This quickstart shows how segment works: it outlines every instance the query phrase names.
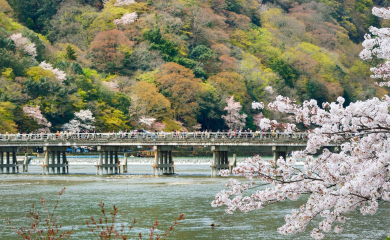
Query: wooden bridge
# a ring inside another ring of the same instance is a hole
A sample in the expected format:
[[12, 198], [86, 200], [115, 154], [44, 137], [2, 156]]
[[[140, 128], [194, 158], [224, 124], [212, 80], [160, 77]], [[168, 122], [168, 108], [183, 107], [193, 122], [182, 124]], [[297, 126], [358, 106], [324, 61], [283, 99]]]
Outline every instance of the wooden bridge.
[[[213, 154], [213, 160], [211, 166], [212, 172], [212, 176], [216, 176], [219, 169], [231, 169], [235, 163], [235, 158], [229, 165], [228, 154], [231, 146], [249, 146], [263, 148], [272, 148], [275, 160], [281, 156], [285, 157], [287, 152], [299, 149], [305, 149], [307, 141], [307, 133], [250, 132], [210, 132], [154, 133], [145, 132], [141, 133], [67, 133], [57, 134], [53, 133], [43, 134], [0, 134], [0, 173], [17, 173], [17, 162], [16, 157], [17, 149], [21, 147], [43, 147], [45, 154], [44, 164], [42, 165], [44, 173], [68, 173], [68, 162], [66, 158], [66, 152], [69, 147], [83, 146], [96, 148], [99, 153], [99, 159], [96, 166], [98, 174], [119, 174], [119, 167], [118, 152], [122, 149], [133, 146], [153, 146], [155, 153], [155, 158], [152, 166], [154, 175], [169, 174], [174, 174], [174, 169], [172, 151], [174, 146], [198, 146], [211, 147]], [[127, 160], [125, 156], [124, 168], [123, 172], [127, 172]]]

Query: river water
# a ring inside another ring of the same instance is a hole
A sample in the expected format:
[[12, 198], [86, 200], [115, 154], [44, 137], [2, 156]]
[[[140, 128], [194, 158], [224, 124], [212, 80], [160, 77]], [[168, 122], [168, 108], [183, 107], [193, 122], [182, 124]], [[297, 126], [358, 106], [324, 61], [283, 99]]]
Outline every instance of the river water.
[[[297, 208], [304, 203], [304, 199], [272, 205], [260, 211], [245, 213], [238, 212], [233, 215], [226, 214], [223, 207], [213, 208], [210, 204], [215, 194], [223, 188], [228, 178], [210, 178], [210, 158], [187, 158], [175, 159], [175, 176], [152, 177], [151, 159], [129, 159], [129, 174], [114, 176], [95, 176], [96, 171], [94, 165], [97, 159], [69, 158], [69, 175], [42, 175], [41, 163], [43, 159], [38, 158], [31, 161], [28, 174], [0, 174], [0, 226], [1, 232], [0, 239], [16, 239], [16, 234], [12, 232], [5, 219], [9, 217], [15, 227], [27, 226], [29, 222], [27, 215], [31, 202], [41, 208], [40, 199], [44, 197], [50, 209], [58, 197], [58, 193], [64, 186], [67, 190], [61, 199], [55, 215], [59, 217], [58, 222], [63, 225], [63, 229], [75, 228], [71, 239], [95, 239], [88, 229], [84, 222], [92, 216], [96, 218], [101, 217], [100, 210], [97, 204], [102, 200], [105, 204], [107, 212], [114, 204], [119, 208], [118, 222], [126, 225], [136, 218], [140, 220], [131, 232], [134, 240], [140, 231], [146, 239], [150, 227], [155, 220], [159, 220], [158, 233], [161, 233], [168, 228], [181, 213], [185, 213], [185, 220], [180, 223], [170, 235], [168, 239], [310, 239], [310, 232], [297, 235], [287, 236], [281, 235], [275, 230], [284, 224], [284, 215], [290, 213], [292, 209]], [[358, 213], [351, 213], [347, 218], [344, 232], [340, 234], [328, 234], [325, 239], [385, 239], [390, 230], [390, 203], [382, 203], [376, 215], [363, 217]], [[220, 227], [211, 229], [209, 223], [217, 223]], [[312, 229], [314, 223], [307, 228]]]

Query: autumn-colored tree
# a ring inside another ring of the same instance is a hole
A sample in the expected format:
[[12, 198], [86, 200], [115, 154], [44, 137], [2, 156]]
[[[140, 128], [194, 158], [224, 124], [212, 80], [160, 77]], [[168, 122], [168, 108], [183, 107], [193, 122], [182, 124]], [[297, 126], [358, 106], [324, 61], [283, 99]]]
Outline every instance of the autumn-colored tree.
[[234, 95], [236, 99], [240, 101], [241, 102], [248, 99], [247, 92], [244, 77], [239, 74], [235, 72], [221, 72], [216, 75], [209, 78], [209, 83], [217, 89], [217, 92], [220, 97], [220, 99], [224, 99], [228, 97], [229, 96]]
[[13, 14], [13, 10], [6, 0], [0, 0], [0, 12], [2, 12], [6, 14], [11, 16]]
[[125, 56], [130, 54], [133, 44], [125, 35], [123, 32], [115, 29], [103, 32], [100, 32], [92, 42], [90, 49], [91, 58], [93, 66], [102, 71], [115, 73], [119, 71], [123, 67]]
[[192, 126], [196, 125], [196, 115], [199, 110], [199, 106], [197, 102], [198, 92], [202, 89], [201, 84], [201, 80], [196, 78], [191, 70], [184, 67], [178, 64], [172, 62], [162, 66], [161, 71], [156, 81], [159, 85], [159, 88], [162, 94], [166, 96], [170, 100], [172, 109], [176, 120], [181, 120], [185, 122], [187, 126]]
[[154, 84], [142, 81], [133, 84], [131, 92], [131, 97], [132, 103], [130, 107], [130, 115], [138, 119], [143, 116], [150, 116], [155, 118], [160, 121], [166, 118], [171, 118], [171, 108], [169, 100], [165, 96], [158, 92], [157, 88]]

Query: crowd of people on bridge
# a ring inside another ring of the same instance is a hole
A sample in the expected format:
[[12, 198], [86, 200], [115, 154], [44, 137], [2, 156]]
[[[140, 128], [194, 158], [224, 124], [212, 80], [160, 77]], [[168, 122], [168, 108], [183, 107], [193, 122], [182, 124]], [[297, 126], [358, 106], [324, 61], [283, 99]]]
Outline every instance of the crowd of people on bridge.
[[137, 130], [126, 130], [124, 131], [120, 130], [117, 132], [114, 131], [106, 133], [102, 133], [101, 131], [94, 130], [90, 131], [86, 130], [76, 131], [58, 131], [55, 133], [38, 132], [28, 133], [30, 132], [23, 133], [11, 134], [7, 132], [4, 134], [0, 133], [0, 140], [9, 138], [10, 137], [17, 139], [44, 139], [51, 138], [49, 139], [75, 138], [104, 138], [108, 137], [123, 138], [163, 138], [167, 137], [178, 138], [259, 138], [263, 139], [272, 138], [276, 139], [283, 138], [307, 138], [307, 132], [282, 132], [279, 130], [273, 130], [269, 132], [265, 132], [261, 130], [253, 131], [249, 129], [245, 130], [218, 130], [217, 132], [213, 132], [210, 130], [196, 130], [192, 132], [188, 132], [176, 130], [170, 132], [158, 131], [156, 130], [151, 132], [143, 129]]

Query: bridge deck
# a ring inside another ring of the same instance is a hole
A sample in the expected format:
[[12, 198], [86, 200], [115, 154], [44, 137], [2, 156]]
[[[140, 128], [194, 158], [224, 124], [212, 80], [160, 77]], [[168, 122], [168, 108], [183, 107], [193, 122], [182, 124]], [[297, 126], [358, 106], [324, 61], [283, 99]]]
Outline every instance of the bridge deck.
[[56, 134], [52, 133], [46, 134], [0, 134], [0, 147], [10, 147], [14, 146], [21, 147], [66, 146], [148, 146], [152, 145], [169, 146], [297, 146], [301, 147], [306, 146], [307, 140], [307, 133], [272, 133], [268, 132], [260, 133], [220, 133], [216, 132], [196, 133], [189, 133], [74, 133]]

